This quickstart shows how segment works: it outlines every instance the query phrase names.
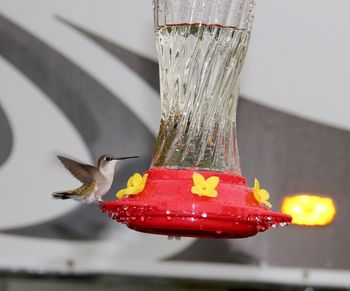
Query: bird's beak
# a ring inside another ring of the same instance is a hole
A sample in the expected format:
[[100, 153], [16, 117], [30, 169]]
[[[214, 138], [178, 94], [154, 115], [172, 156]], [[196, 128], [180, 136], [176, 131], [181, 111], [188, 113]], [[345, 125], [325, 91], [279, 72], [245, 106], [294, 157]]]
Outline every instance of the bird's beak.
[[128, 157], [116, 157], [113, 159], [117, 160], [121, 160], [130, 159], [139, 158], [139, 156], [132, 156]]

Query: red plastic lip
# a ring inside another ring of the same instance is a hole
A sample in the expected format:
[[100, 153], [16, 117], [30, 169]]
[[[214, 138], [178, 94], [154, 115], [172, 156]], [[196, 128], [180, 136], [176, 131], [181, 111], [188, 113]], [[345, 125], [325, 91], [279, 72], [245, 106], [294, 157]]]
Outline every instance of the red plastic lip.
[[192, 194], [191, 189], [193, 185], [192, 175], [195, 171], [188, 170], [175, 170], [153, 169], [148, 172], [148, 178], [144, 191], [140, 194], [119, 200], [102, 203], [101, 210], [108, 213], [111, 218], [137, 231], [148, 233], [172, 236], [182, 236], [202, 238], [242, 238], [252, 236], [273, 227], [288, 225], [292, 219], [289, 215], [273, 212], [258, 203], [253, 196], [251, 188], [247, 187], [245, 178], [221, 173], [205, 171], [196, 171], [203, 175], [206, 179], [211, 176], [219, 176], [220, 182], [217, 187], [218, 195], [216, 199]]

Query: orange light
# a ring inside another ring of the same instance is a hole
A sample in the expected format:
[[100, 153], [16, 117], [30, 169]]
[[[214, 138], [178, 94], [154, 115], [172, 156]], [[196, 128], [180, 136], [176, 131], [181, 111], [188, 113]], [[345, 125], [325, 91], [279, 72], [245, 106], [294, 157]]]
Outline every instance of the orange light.
[[301, 195], [291, 196], [285, 198], [282, 204], [281, 209], [282, 213], [291, 215], [293, 219], [292, 224], [312, 226], [322, 226], [327, 225], [333, 222], [336, 213], [336, 209], [334, 201], [330, 198], [326, 197], [322, 197], [306, 194]]

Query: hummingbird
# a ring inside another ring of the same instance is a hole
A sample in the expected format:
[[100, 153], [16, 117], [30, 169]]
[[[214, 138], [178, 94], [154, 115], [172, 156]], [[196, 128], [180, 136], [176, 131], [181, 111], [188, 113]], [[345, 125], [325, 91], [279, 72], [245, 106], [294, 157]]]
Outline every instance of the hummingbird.
[[97, 167], [88, 164], [84, 164], [63, 156], [57, 156], [66, 169], [68, 169], [73, 176], [83, 183], [81, 187], [71, 190], [52, 193], [53, 198], [60, 199], [72, 199], [89, 203], [94, 202], [102, 202], [102, 196], [108, 192], [112, 184], [115, 171], [115, 167], [118, 161], [128, 159], [139, 158], [138, 156], [122, 157], [115, 157], [111, 155], [105, 154], [100, 156], [97, 163]]

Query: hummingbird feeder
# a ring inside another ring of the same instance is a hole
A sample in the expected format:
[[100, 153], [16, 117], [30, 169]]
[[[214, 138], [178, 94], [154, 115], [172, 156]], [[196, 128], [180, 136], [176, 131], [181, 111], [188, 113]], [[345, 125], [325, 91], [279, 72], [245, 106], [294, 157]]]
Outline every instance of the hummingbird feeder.
[[154, 0], [155, 32], [159, 60], [161, 104], [161, 117], [160, 128], [153, 155], [151, 167], [144, 175], [136, 174], [129, 179], [127, 188], [118, 192], [118, 200], [101, 203], [101, 210], [108, 213], [110, 217], [134, 230], [148, 233], [172, 236], [182, 236], [216, 238], [240, 238], [252, 236], [273, 227], [288, 225], [291, 221], [291, 216], [270, 211], [269, 193], [261, 188], [257, 179], [253, 188], [248, 187], [246, 178], [241, 175], [236, 135], [236, 111], [240, 81], [240, 75], [249, 42], [255, 5], [255, 0]]

